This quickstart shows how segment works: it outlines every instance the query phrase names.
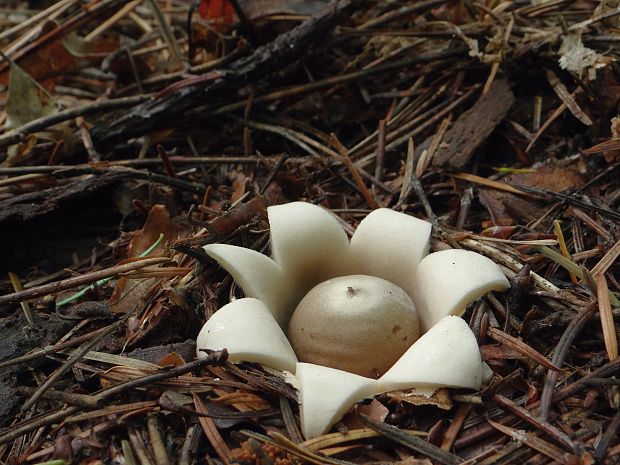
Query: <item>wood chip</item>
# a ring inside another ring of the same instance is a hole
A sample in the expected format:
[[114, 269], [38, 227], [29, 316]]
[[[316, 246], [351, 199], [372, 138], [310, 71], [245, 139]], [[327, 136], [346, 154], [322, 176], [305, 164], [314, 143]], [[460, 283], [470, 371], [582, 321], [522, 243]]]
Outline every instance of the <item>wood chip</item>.
[[444, 168], [451, 171], [457, 171], [463, 169], [470, 160], [474, 153], [487, 139], [491, 133], [499, 124], [503, 120], [514, 101], [514, 96], [507, 81], [503, 80], [495, 80], [486, 93], [468, 110], [461, 115], [446, 133], [435, 155], [433, 162], [434, 166]]

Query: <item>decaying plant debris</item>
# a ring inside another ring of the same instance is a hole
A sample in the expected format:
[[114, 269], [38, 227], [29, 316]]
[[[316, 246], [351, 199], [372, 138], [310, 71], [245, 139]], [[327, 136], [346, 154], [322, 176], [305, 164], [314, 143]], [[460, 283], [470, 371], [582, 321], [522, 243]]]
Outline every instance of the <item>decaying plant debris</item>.
[[[620, 226], [620, 154], [618, 54], [620, 11], [614, 1], [597, 1], [300, 0], [172, 1], [64, 0], [57, 2], [15, 2], [0, 11], [2, 109], [0, 143], [0, 462], [5, 463], [125, 463], [129, 464], [272, 463], [620, 463], [620, 407], [618, 341]], [[299, 432], [294, 390], [276, 373], [251, 364], [231, 365], [222, 351], [195, 361], [193, 340], [205, 319], [239, 292], [227, 275], [202, 253], [201, 245], [219, 241], [269, 252], [266, 206], [301, 199], [321, 204], [336, 215], [350, 234], [370, 209], [385, 206], [428, 219], [434, 224], [433, 249], [460, 247], [480, 252], [503, 266], [513, 283], [508, 295], [488, 295], [465, 313], [495, 378], [483, 392], [442, 391], [422, 405], [405, 392], [388, 393], [357, 407], [329, 434], [304, 442]]]

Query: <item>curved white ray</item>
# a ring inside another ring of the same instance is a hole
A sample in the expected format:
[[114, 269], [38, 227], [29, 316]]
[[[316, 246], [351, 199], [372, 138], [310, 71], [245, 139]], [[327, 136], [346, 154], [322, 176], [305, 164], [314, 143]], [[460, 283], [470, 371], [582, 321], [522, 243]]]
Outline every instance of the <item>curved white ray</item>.
[[413, 298], [412, 294], [413, 280], [418, 265], [424, 256], [428, 254], [431, 229], [431, 224], [417, 218], [385, 208], [381, 208], [373, 211], [361, 221], [351, 240], [350, 246], [351, 260], [351, 271], [357, 274], [366, 274], [382, 278], [391, 282], [402, 288]]
[[447, 315], [462, 315], [467, 305], [491, 291], [504, 291], [511, 286], [498, 265], [486, 257], [475, 252], [458, 249], [450, 249], [433, 253], [425, 257], [419, 264], [414, 277], [413, 297], [420, 319], [421, 330], [426, 331]]
[[285, 329], [295, 304], [291, 300], [296, 293], [295, 282], [287, 278], [280, 266], [268, 257], [254, 250], [241, 247], [223, 244], [211, 244], [204, 246], [204, 251], [231, 274], [237, 283], [243, 290], [246, 296], [259, 299], [269, 308], [280, 325]]
[[494, 375], [493, 371], [486, 362], [482, 362], [482, 384], [487, 385], [490, 383]]
[[335, 369], [307, 363], [298, 363], [296, 369], [296, 377], [298, 385], [302, 432], [307, 439], [323, 434], [337, 421], [341, 418], [352, 405], [359, 401], [376, 394], [379, 388], [378, 381]]
[[480, 389], [482, 378], [482, 365], [479, 350], [475, 336], [467, 324], [462, 318], [455, 316], [446, 316], [418, 340], [379, 380], [382, 391], [389, 391], [398, 389], [451, 387]]
[[340, 275], [348, 261], [349, 249], [349, 243], [346, 233], [337, 220], [321, 207], [305, 202], [294, 202], [286, 204], [268, 207], [267, 211], [270, 225], [272, 257], [282, 268], [287, 277], [297, 280], [302, 289], [299, 298], [318, 283], [326, 279]]
[[258, 362], [280, 370], [294, 371], [298, 360], [287, 338], [269, 310], [261, 301], [251, 298], [242, 298], [227, 304], [212, 315], [202, 328], [197, 338], [197, 357], [204, 357], [205, 353], [201, 349], [220, 350], [226, 348], [229, 354], [229, 361], [239, 361]]

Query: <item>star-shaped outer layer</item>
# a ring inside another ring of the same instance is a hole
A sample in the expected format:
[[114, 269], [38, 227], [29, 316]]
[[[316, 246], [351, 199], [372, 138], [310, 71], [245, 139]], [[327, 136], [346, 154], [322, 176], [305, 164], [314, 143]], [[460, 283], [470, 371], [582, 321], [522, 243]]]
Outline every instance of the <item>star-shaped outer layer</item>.
[[[483, 378], [483, 366], [475, 336], [460, 316], [468, 304], [492, 290], [505, 290], [510, 286], [499, 267], [486, 257], [470, 251], [450, 249], [428, 255], [431, 225], [414, 217], [387, 209], [374, 210], [360, 223], [350, 242], [336, 218], [318, 206], [301, 201], [267, 208], [271, 234], [272, 259], [251, 249], [221, 244], [206, 245], [204, 250], [230, 273], [248, 297], [234, 301], [218, 310], [205, 324], [197, 339], [198, 356], [204, 356], [202, 349], [228, 349], [230, 361], [258, 362], [295, 375], [299, 396], [302, 430], [307, 438], [323, 434], [356, 402], [379, 393], [399, 389], [417, 388], [427, 392], [443, 387], [479, 389]], [[299, 362], [284, 332], [296, 305], [311, 288], [327, 279], [352, 274], [363, 274], [385, 279], [399, 286], [412, 297], [418, 313], [422, 335], [380, 379], [372, 379], [332, 368]]]

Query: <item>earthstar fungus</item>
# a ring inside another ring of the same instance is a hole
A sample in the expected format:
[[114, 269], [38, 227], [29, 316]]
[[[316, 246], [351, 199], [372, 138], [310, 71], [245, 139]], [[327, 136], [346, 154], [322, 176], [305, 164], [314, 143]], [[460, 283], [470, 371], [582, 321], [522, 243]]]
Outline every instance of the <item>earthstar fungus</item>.
[[204, 250], [232, 275], [247, 297], [233, 301], [220, 309], [206, 322], [197, 338], [198, 357], [205, 356], [203, 349], [228, 349], [230, 361], [258, 362], [293, 374], [298, 388], [302, 431], [307, 438], [323, 434], [356, 402], [383, 392], [413, 388], [429, 393], [443, 387], [480, 389], [484, 368], [474, 334], [460, 317], [468, 304], [492, 290], [503, 291], [510, 285], [499, 267], [489, 259], [475, 252], [452, 249], [428, 254], [431, 225], [414, 217], [383, 208], [371, 212], [359, 225], [350, 242], [336, 218], [320, 207], [303, 201], [268, 207], [272, 258], [250, 249], [224, 244], [208, 244]]

